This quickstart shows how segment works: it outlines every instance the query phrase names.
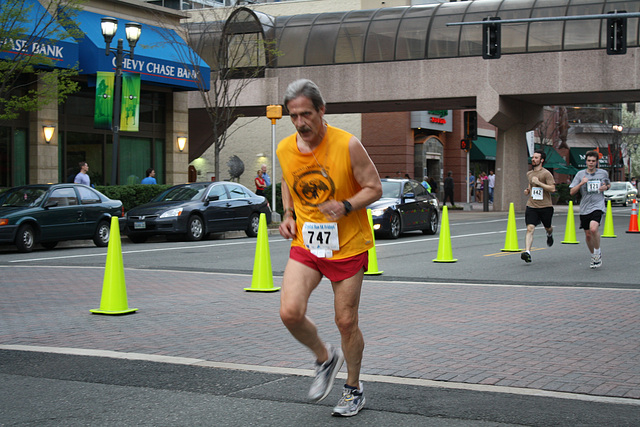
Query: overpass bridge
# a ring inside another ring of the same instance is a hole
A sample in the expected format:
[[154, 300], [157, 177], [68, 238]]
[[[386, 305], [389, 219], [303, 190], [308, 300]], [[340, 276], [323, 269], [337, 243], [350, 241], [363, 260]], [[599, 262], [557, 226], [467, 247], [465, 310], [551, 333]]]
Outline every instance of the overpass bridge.
[[[265, 69], [264, 77], [252, 81], [239, 97], [237, 107], [245, 115], [264, 115], [266, 105], [279, 103], [287, 85], [297, 78], [309, 78], [319, 85], [327, 102], [327, 111], [331, 113], [359, 113], [446, 109], [475, 109], [483, 119], [497, 128], [496, 175], [497, 179], [494, 210], [507, 210], [511, 201], [520, 209], [525, 208], [521, 190], [526, 187], [527, 149], [525, 134], [541, 120], [543, 105], [560, 105], [640, 102], [640, 49], [638, 42], [638, 18], [628, 18], [627, 51], [625, 55], [607, 55], [605, 20], [581, 21], [581, 25], [564, 22], [546, 25], [522, 24], [510, 29], [505, 25], [502, 31], [503, 54], [500, 59], [486, 60], [481, 57], [481, 27], [465, 29], [445, 26], [447, 22], [477, 21], [481, 15], [514, 17], [508, 6], [534, 4], [515, 17], [530, 17], [536, 15], [535, 2], [514, 0], [484, 1], [427, 5], [416, 11], [415, 7], [378, 9], [368, 15], [369, 26], [364, 36], [362, 59], [340, 64], [341, 29], [349, 23], [349, 11], [339, 17], [330, 61], [321, 63], [313, 58], [311, 48], [319, 45], [313, 38], [315, 27], [337, 15], [308, 17], [305, 31], [297, 28], [297, 43], [305, 45], [301, 58], [287, 57], [287, 52]], [[367, 61], [375, 18], [386, 11], [388, 16], [400, 16], [396, 26], [392, 57]], [[424, 13], [425, 38], [423, 58], [398, 60], [403, 28], [412, 11]], [[278, 17], [270, 21], [258, 13], [248, 10], [238, 12], [254, 18], [265, 39], [274, 38], [279, 49], [293, 49], [294, 41], [288, 40], [292, 17]], [[558, 0], [555, 11], [593, 13], [605, 13], [623, 2], [600, 1], [595, 8], [570, 8], [586, 2], [578, 0]], [[548, 45], [540, 46], [540, 39], [545, 37]], [[190, 106], [198, 108], [195, 96]], [[631, 2], [634, 7], [640, 8], [640, 2]], [[445, 47], [437, 49], [438, 41]]]

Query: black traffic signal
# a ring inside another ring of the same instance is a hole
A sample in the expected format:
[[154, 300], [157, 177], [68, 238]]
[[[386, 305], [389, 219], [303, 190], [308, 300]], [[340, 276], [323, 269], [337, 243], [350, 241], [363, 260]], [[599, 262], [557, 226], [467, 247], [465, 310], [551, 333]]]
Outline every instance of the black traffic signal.
[[470, 151], [472, 147], [472, 141], [467, 139], [462, 139], [460, 143], [460, 148], [466, 152]]
[[464, 111], [464, 135], [465, 139], [469, 140], [469, 141], [477, 139], [477, 111]]
[[490, 17], [482, 19], [485, 21], [490, 21], [482, 24], [482, 55], [484, 59], [495, 59], [500, 58], [501, 54], [500, 50], [501, 44], [501, 24], [497, 22], [490, 22], [493, 21], [498, 21], [502, 19], [499, 17]]
[[[624, 17], [614, 17], [610, 18], [607, 18], [606, 22], [607, 28], [607, 44], [606, 46], [607, 54], [612, 55], [626, 54], [627, 41], [626, 38], [626, 24], [627, 19]], [[617, 13], [626, 13], [626, 11], [620, 11]], [[615, 14], [615, 12], [607, 12], [610, 14]]]

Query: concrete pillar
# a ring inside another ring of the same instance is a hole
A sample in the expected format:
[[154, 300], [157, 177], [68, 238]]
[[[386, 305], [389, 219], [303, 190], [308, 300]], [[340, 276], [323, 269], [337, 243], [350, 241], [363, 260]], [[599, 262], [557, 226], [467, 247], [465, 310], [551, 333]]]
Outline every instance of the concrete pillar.
[[168, 95], [167, 109], [165, 151], [166, 167], [166, 183], [172, 185], [186, 183], [188, 179], [188, 167], [189, 141], [187, 138], [187, 145], [181, 153], [176, 142], [179, 136], [186, 136], [188, 139], [188, 96], [187, 92], [175, 92], [172, 94]]
[[[29, 183], [33, 184], [54, 183], [58, 183], [58, 167], [59, 163], [58, 154], [58, 107], [57, 100], [54, 100], [48, 104], [41, 105], [39, 110], [30, 113], [29, 128]], [[55, 131], [50, 143], [45, 142], [43, 128], [45, 126], [55, 126]], [[34, 89], [38, 92], [44, 91], [43, 85], [45, 84], [40, 78], [34, 85]], [[51, 87], [46, 89], [51, 92]]]
[[496, 211], [508, 211], [510, 203], [514, 203], [514, 209], [518, 211], [525, 211], [526, 199], [523, 192], [527, 185], [526, 177], [528, 153], [526, 141], [526, 132], [533, 129], [543, 116], [543, 106], [522, 102], [498, 95], [491, 87], [486, 86], [477, 98], [477, 110], [481, 117], [498, 128], [497, 134], [496, 171], [495, 169], [496, 179], [493, 208]]

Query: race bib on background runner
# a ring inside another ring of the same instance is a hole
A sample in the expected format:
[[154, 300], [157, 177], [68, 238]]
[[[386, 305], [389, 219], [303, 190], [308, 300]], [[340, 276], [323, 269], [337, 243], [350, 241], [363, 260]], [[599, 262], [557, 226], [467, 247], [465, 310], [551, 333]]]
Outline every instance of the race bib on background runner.
[[600, 188], [601, 184], [600, 180], [591, 180], [587, 182], [587, 192], [590, 193], [598, 193]]

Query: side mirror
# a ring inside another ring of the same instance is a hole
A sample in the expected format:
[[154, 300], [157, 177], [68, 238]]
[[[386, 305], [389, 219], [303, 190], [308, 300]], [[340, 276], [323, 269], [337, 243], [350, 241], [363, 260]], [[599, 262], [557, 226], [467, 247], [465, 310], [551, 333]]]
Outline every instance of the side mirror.
[[207, 198], [208, 201], [216, 201], [220, 199], [219, 195], [209, 195]]
[[415, 198], [415, 193], [409, 192], [411, 193], [407, 193], [403, 195], [403, 198], [406, 199], [411, 199]]
[[58, 202], [56, 201], [48, 200], [44, 207], [45, 208], [55, 207], [58, 206]]

